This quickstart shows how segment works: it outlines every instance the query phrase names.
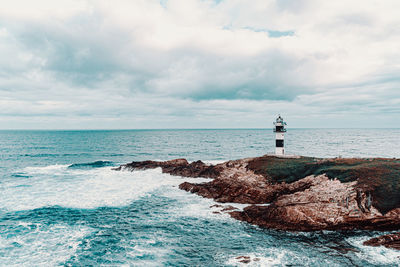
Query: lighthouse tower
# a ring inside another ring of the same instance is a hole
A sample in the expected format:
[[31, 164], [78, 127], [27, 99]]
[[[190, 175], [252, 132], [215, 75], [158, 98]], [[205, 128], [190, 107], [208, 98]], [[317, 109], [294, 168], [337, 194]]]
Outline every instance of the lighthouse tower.
[[274, 127], [275, 126], [273, 131], [276, 133], [276, 137], [275, 154], [280, 156], [284, 155], [284, 134], [286, 131], [286, 127], [285, 129], [286, 122], [284, 122], [280, 114], [274, 123]]

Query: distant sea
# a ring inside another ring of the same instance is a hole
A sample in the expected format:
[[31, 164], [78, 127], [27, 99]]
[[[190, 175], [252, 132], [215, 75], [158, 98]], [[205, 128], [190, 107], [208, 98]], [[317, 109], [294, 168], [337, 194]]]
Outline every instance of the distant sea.
[[[348, 265], [365, 266], [398, 266], [400, 262], [400, 252], [380, 247], [363, 247], [362, 242], [380, 233], [367, 231], [343, 232], [288, 233], [263, 229], [232, 219], [228, 215], [214, 214], [215, 208], [210, 208], [215, 202], [178, 189], [178, 185], [184, 181], [204, 181], [208, 179], [184, 178], [162, 174], [159, 169], [133, 172], [118, 172], [110, 170], [114, 166], [132, 161], [147, 160], [165, 160], [179, 158], [217, 163], [225, 160], [264, 155], [274, 151], [274, 135], [271, 129], [229, 129], [225, 130], [122, 130], [88, 131], [0, 131], [0, 266], [52, 266], [57, 265], [76, 266], [89, 265], [174, 266], [236, 266], [240, 264], [235, 258], [241, 255], [260, 259], [252, 265], [269, 266], [344, 266]], [[379, 157], [400, 158], [400, 129], [289, 129], [285, 137], [286, 153], [319, 157]]]

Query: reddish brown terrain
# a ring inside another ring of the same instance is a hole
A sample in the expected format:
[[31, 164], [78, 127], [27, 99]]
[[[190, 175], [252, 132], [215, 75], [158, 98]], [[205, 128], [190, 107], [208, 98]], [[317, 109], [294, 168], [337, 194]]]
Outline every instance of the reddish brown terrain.
[[394, 234], [390, 234], [377, 237], [364, 242], [363, 244], [365, 245], [374, 246], [384, 246], [388, 248], [392, 248], [395, 249], [400, 250], [400, 233], [392, 233]]
[[[343, 159], [339, 158], [331, 159], [320, 159], [308, 157], [288, 157], [262, 156], [264, 157], [251, 158], [229, 161], [215, 165], [208, 165], [200, 161], [190, 163], [183, 159], [161, 162], [150, 161], [134, 162], [121, 166], [115, 170], [125, 169], [129, 170], [155, 168], [160, 167], [163, 172], [184, 177], [203, 177], [214, 178], [210, 182], [202, 183], [195, 183], [183, 182], [179, 187], [184, 190], [224, 203], [229, 202], [250, 204], [242, 211], [229, 211], [232, 217], [253, 224], [268, 228], [293, 231], [336, 230], [351, 230], [355, 229], [376, 230], [400, 230], [400, 159]], [[376, 241], [366, 242], [367, 245], [382, 244], [390, 239], [384, 236]], [[392, 241], [398, 243], [399, 239], [397, 234]], [[388, 245], [389, 247], [398, 248], [398, 245]]]

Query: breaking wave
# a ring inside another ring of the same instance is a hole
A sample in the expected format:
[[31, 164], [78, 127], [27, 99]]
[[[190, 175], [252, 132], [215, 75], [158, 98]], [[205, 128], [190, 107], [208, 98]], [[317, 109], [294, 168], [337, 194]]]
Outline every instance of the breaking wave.
[[2, 251], [0, 259], [0, 265], [5, 266], [55, 266], [61, 264], [76, 254], [77, 249], [81, 245], [84, 238], [91, 232], [90, 228], [83, 226], [73, 226], [58, 224], [49, 226], [38, 223], [21, 222], [10, 225], [8, 229], [4, 235], [0, 235], [0, 251]]
[[[148, 195], [156, 189], [161, 187], [176, 186], [182, 182], [182, 178], [171, 176], [167, 174], [162, 174], [160, 169], [130, 172], [122, 171], [114, 171], [111, 167], [79, 168], [71, 168], [70, 165], [52, 165], [43, 167], [27, 167], [23, 171], [19, 171], [17, 179], [13, 179], [3, 183], [0, 201], [0, 210], [12, 211], [36, 209], [43, 207], [58, 206], [72, 208], [91, 209], [101, 207], [118, 207], [126, 205], [139, 198]], [[98, 165], [109, 163], [98, 163]], [[28, 180], [24, 177], [30, 177]]]
[[68, 168], [75, 169], [93, 168], [98, 168], [110, 166], [114, 166], [114, 163], [110, 161], [94, 161], [96, 162], [84, 163], [77, 163], [69, 165]]

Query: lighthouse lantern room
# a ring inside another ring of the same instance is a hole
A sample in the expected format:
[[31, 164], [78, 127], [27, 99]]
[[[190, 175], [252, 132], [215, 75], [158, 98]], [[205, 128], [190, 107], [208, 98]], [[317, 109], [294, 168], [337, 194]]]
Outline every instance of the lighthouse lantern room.
[[276, 134], [275, 154], [278, 155], [283, 156], [284, 154], [284, 134], [286, 131], [286, 127], [285, 129], [286, 123], [287, 122], [284, 122], [280, 114], [274, 123], [274, 130], [273, 130]]

